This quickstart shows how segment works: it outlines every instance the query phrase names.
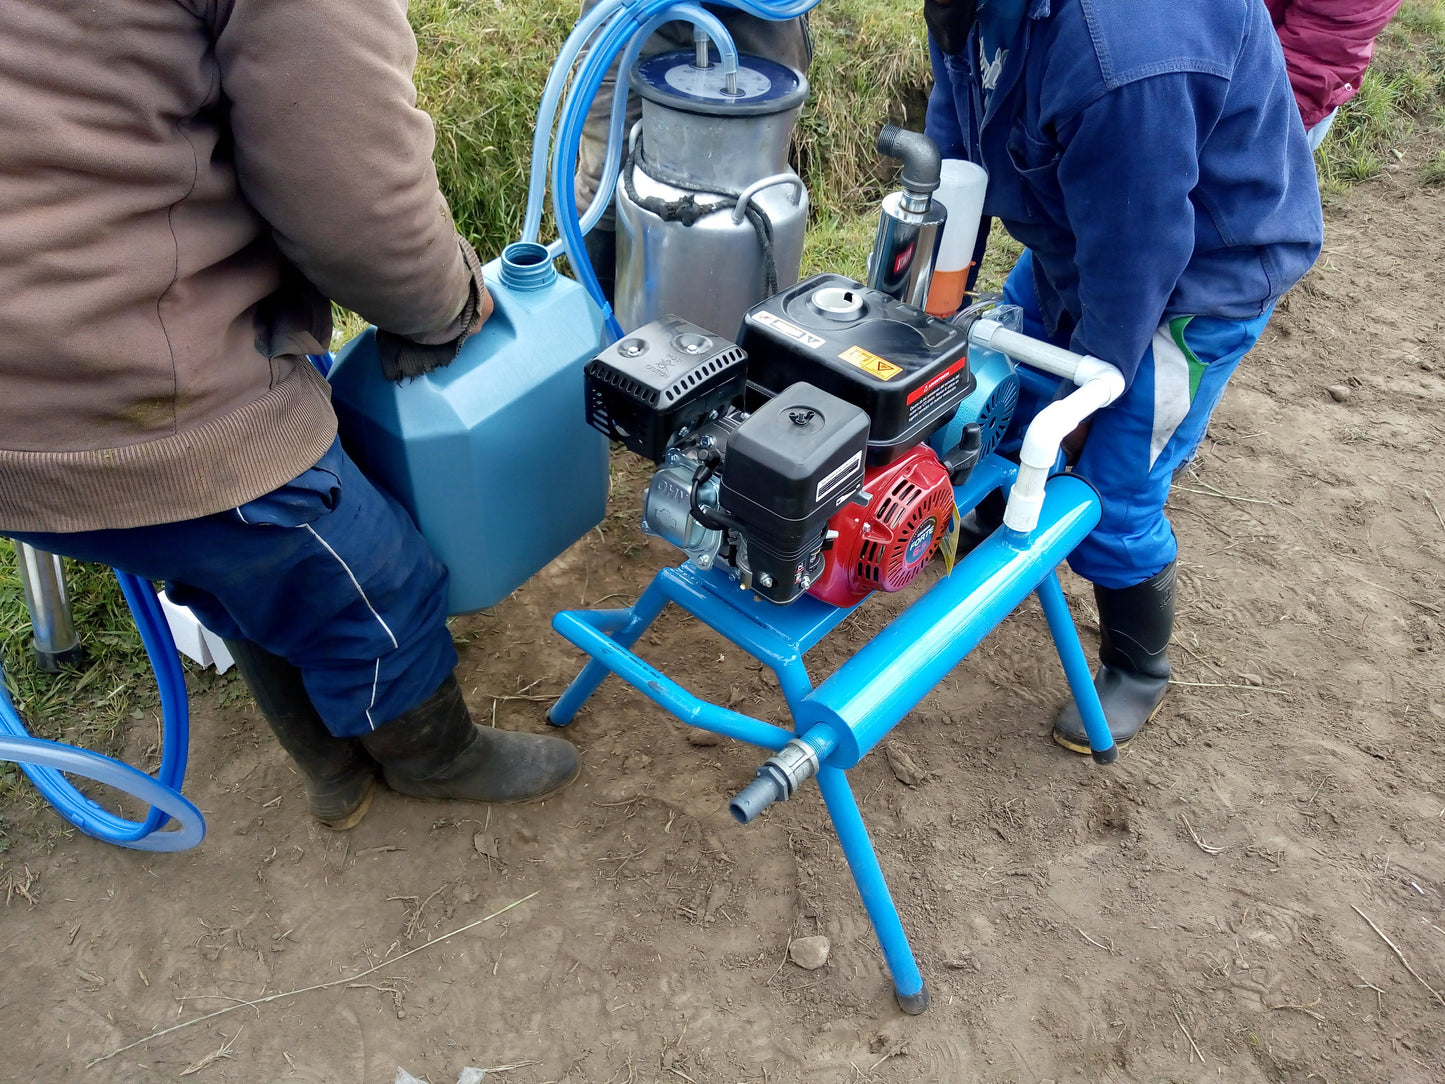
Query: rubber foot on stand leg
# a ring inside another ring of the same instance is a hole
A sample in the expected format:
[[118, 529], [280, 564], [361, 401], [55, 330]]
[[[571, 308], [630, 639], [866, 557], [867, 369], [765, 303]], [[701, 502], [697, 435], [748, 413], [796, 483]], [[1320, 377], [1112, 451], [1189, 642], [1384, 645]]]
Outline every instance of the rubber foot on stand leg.
[[64, 668], [78, 666], [84, 661], [85, 653], [83, 647], [78, 645], [56, 652], [46, 651], [37, 647], [33, 649], [37, 666], [43, 671], [49, 673], [55, 673], [60, 671]]
[[552, 726], [560, 728], [569, 725], [572, 720], [570, 719], [558, 721], [554, 716], [556, 705], [555, 705], [547, 711], [545, 717], [545, 722]]
[[920, 1015], [928, 1009], [931, 998], [927, 987], [925, 983], [916, 994], [908, 995], [895, 991], [895, 996], [899, 1006], [903, 1012], [909, 1015]]
[[1116, 762], [1118, 755], [1118, 748], [1117, 744], [1112, 744], [1106, 749], [1101, 751], [1095, 750], [1090, 752], [1095, 763], [1102, 765], [1107, 765]]

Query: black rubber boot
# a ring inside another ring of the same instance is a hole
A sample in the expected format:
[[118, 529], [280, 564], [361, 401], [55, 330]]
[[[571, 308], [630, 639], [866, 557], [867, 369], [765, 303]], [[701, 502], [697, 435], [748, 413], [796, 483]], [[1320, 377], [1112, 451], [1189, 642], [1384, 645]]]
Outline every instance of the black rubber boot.
[[956, 550], [956, 557], [960, 558], [977, 547], [1002, 525], [1006, 500], [1001, 490], [993, 490], [982, 498], [975, 507], [960, 517], [959, 537]]
[[616, 234], [614, 230], [594, 227], [584, 238], [585, 248], [604, 295], [610, 304], [614, 303], [617, 253]]
[[248, 641], [226, 641], [226, 645], [269, 726], [302, 773], [309, 809], [314, 818], [336, 831], [352, 828], [363, 818], [369, 806], [378, 768], [356, 739], [337, 738], [326, 727], [309, 699], [298, 670], [285, 660]]
[[360, 739], [367, 750], [382, 766], [385, 782], [395, 791], [411, 797], [501, 803], [540, 800], [563, 788], [579, 775], [580, 766], [574, 746], [561, 739], [474, 725], [454, 676], [449, 676], [431, 696], [414, 708]]
[[[1124, 589], [1094, 588], [1100, 617], [1100, 660], [1102, 665], [1095, 677], [1095, 686], [1116, 744], [1128, 743], [1156, 713], [1167, 690], [1170, 671], [1167, 650], [1173, 627], [1176, 565], [1172, 563], [1143, 583]], [[1052, 734], [1054, 741], [1072, 751], [1088, 755], [1092, 749], [1076, 703], [1072, 699], [1058, 715]]]

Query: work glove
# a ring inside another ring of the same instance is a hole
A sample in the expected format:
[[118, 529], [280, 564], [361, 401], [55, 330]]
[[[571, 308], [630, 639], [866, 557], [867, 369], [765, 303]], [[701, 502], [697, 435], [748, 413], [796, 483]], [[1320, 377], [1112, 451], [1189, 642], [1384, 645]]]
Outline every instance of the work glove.
[[924, 0], [924, 16], [929, 32], [945, 54], [956, 55], [964, 50], [970, 30], [977, 17], [977, 0]]
[[492, 312], [494, 304], [482, 278], [480, 259], [470, 244], [459, 236], [464, 262], [471, 275], [471, 283], [467, 299], [461, 311], [450, 326], [461, 328], [460, 333], [439, 343], [426, 343], [378, 328], [375, 339], [383, 374], [389, 380], [398, 382], [426, 374], [449, 364], [456, 359], [467, 339], [479, 329]]

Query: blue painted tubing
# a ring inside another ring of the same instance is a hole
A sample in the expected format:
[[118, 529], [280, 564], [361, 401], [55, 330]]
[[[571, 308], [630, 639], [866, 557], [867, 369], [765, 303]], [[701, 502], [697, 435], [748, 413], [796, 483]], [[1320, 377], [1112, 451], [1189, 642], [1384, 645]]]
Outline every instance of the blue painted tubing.
[[[665, 607], [667, 600], [656, 577], [631, 608], [613, 611], [565, 611], [554, 616], [553, 628], [567, 636], [560, 622], [565, 617], [569, 622], [568, 627], [583, 627], [599, 636], [614, 650], [627, 651]], [[582, 706], [610, 672], [610, 668], [594, 656], [584, 667], [547, 714], [548, 722], [556, 726], [568, 726]], [[572, 640], [579, 648], [584, 645]]]
[[1093, 759], [1100, 764], [1108, 764], [1117, 759], [1117, 748], [1103, 711], [1087, 660], [1079, 641], [1075, 625], [1056, 573], [1052, 572], [1036, 589], [1064, 670], [1089, 737]]
[[[793, 736], [791, 732], [701, 699], [673, 681], [625, 647], [604, 634], [587, 621], [585, 615], [574, 612], [561, 612], [553, 618], [553, 627], [564, 637], [592, 657], [594, 663], [617, 675], [682, 721], [702, 729], [774, 751], [781, 749]], [[564, 698], [574, 691], [570, 686]]]
[[1064, 474], [1048, 480], [1039, 526], [1026, 539], [1002, 527], [964, 558], [950, 575], [924, 594], [803, 701], [796, 725], [804, 731], [819, 723], [830, 724], [838, 733], [840, 746], [828, 763], [837, 768], [851, 768], [1038, 586], [1099, 521], [1101, 509], [1095, 490], [1079, 479]]
[[898, 994], [910, 998], [923, 990], [923, 981], [849, 784], [843, 770], [825, 766], [819, 769], [816, 779], [867, 913], [874, 929]]

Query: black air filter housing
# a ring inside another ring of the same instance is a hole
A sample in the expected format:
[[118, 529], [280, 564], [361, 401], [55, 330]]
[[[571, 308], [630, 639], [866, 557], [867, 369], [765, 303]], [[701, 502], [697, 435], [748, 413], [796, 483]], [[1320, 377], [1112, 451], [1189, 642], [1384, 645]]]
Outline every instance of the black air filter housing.
[[746, 380], [746, 355], [738, 345], [678, 317], [668, 316], [642, 327], [600, 353], [584, 369], [587, 423], [657, 464], [663, 460], [668, 447], [687, 431], [694, 430], [708, 415], [742, 403]]
[[769, 397], [795, 381], [806, 381], [863, 409], [870, 419], [868, 463], [875, 466], [893, 462], [954, 414], [960, 402], [973, 390], [974, 381], [967, 364], [966, 331], [839, 274], [821, 274], [793, 286], [754, 306], [744, 317], [741, 344], [749, 359], [750, 401]]
[[753, 591], [772, 602], [789, 603], [803, 593], [822, 572], [824, 535], [829, 517], [862, 487], [869, 418], [859, 408], [806, 383], [796, 383], [760, 407], [729, 438], [718, 502], [745, 536]]

